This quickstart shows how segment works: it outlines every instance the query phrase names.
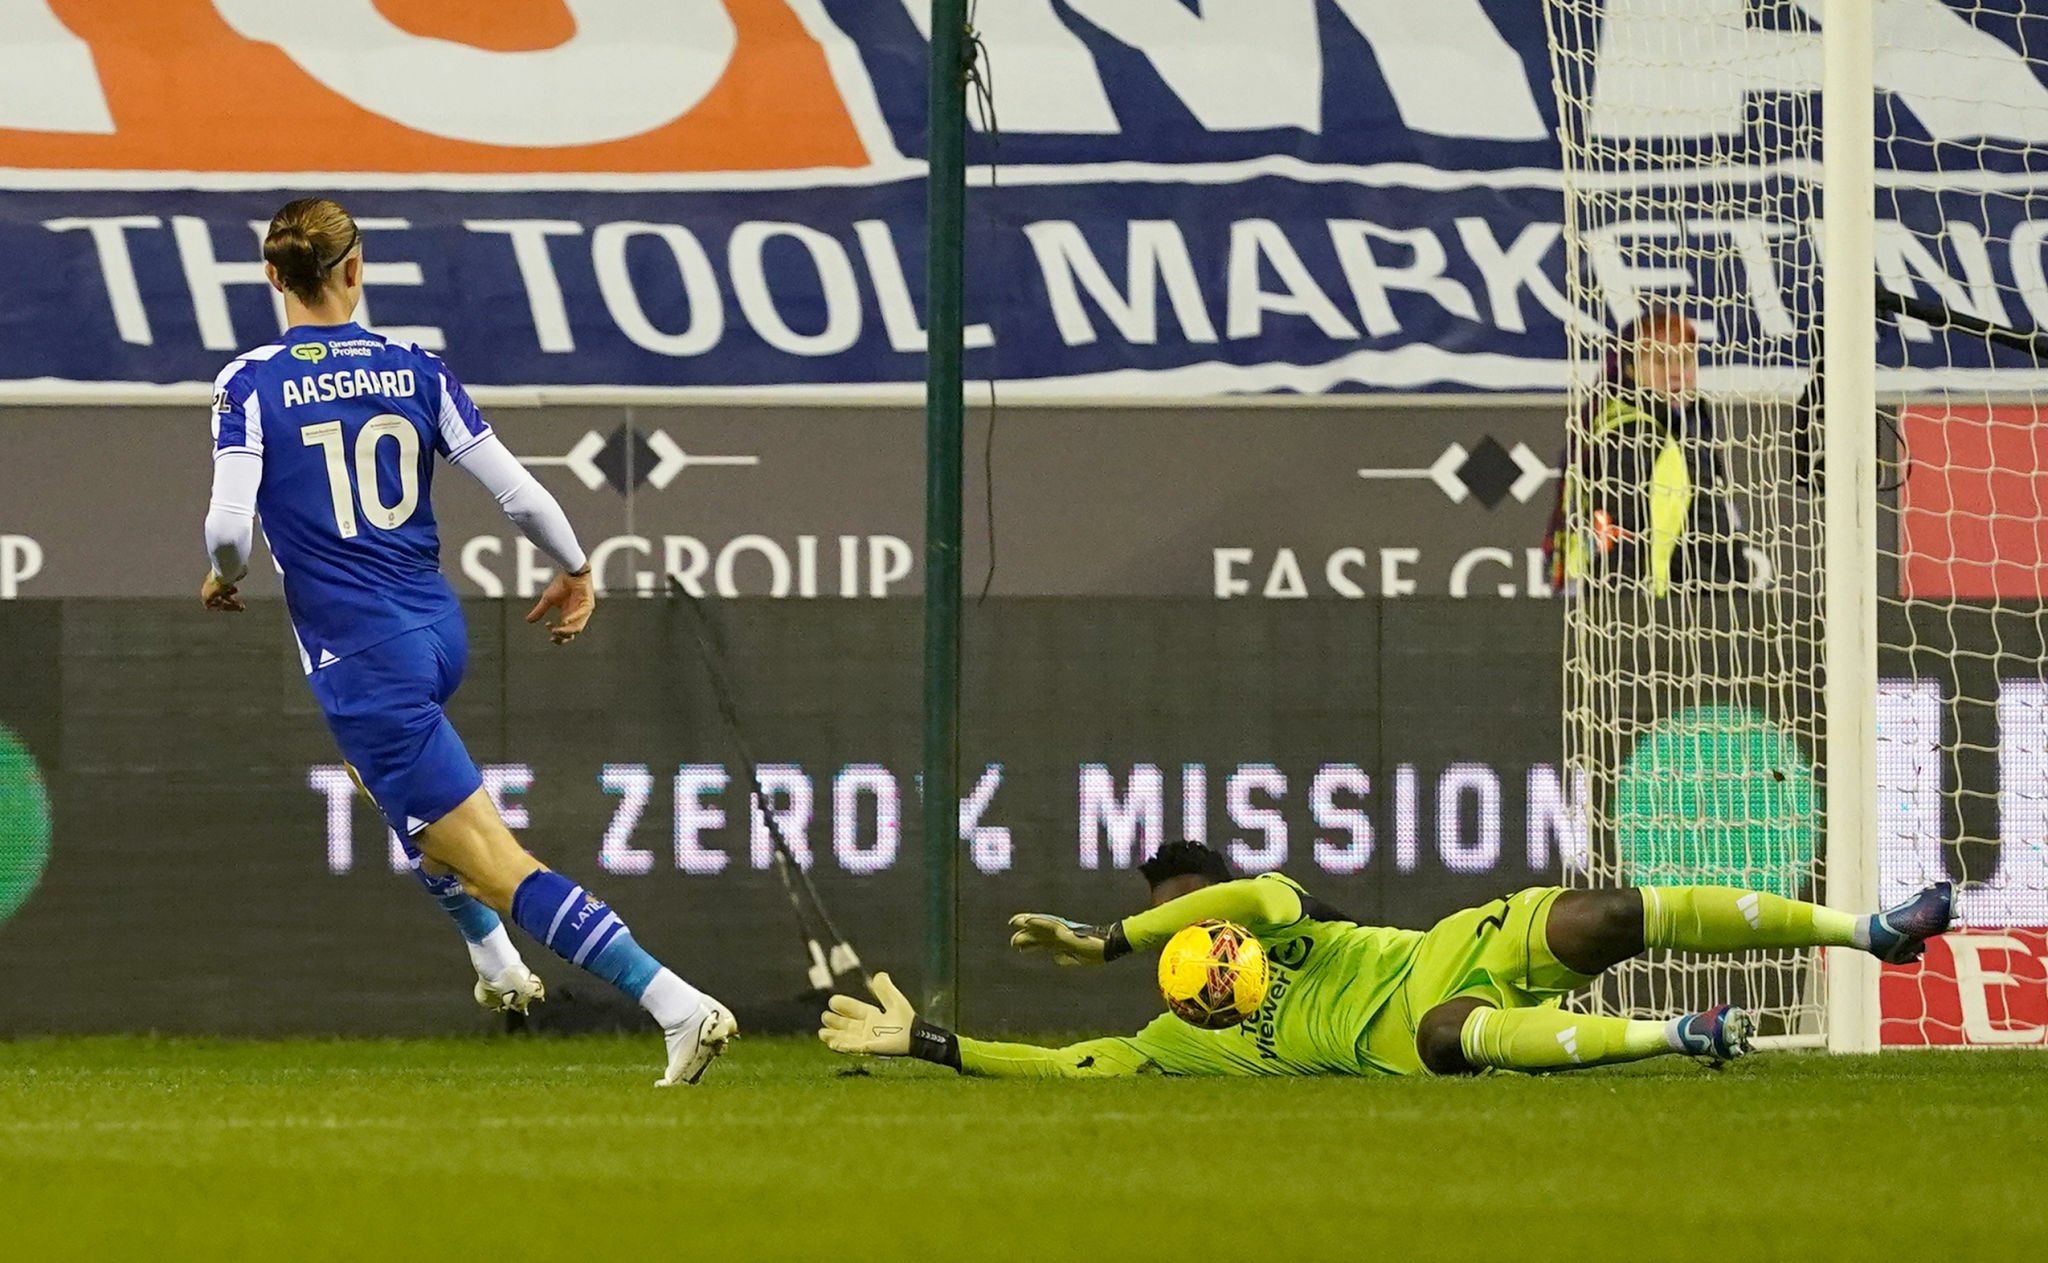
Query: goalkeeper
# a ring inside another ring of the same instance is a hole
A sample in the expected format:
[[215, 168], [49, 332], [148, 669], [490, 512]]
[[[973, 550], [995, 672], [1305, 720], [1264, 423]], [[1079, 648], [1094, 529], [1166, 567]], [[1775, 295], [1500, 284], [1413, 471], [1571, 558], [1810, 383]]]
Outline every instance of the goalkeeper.
[[1658, 1022], [1562, 1011], [1558, 1001], [1605, 970], [1650, 948], [1713, 954], [1813, 946], [1858, 947], [1891, 964], [1913, 961], [1950, 924], [1953, 887], [1943, 882], [1884, 912], [1862, 916], [1761, 892], [1709, 886], [1651, 886], [1595, 890], [1534, 887], [1448, 917], [1426, 932], [1361, 925], [1279, 874], [1236, 880], [1224, 856], [1194, 842], [1171, 843], [1140, 868], [1152, 888], [1152, 908], [1102, 928], [1035, 913], [1012, 918], [1014, 948], [1051, 954], [1062, 965], [1097, 965], [1159, 946], [1187, 925], [1210, 919], [1233, 921], [1255, 932], [1268, 954], [1271, 983], [1260, 1010], [1236, 1027], [1210, 1032], [1164, 1014], [1133, 1036], [1092, 1039], [1060, 1048], [974, 1040], [921, 1020], [884, 973], [871, 984], [880, 1005], [836, 994], [822, 1018], [821, 1039], [836, 1051], [855, 1055], [913, 1056], [972, 1074], [1002, 1077], [1108, 1077], [1150, 1072], [1180, 1075], [1468, 1074], [1491, 1068], [1544, 1072], [1679, 1054], [1724, 1061], [1746, 1053], [1752, 1025], [1748, 1015], [1730, 1004]]

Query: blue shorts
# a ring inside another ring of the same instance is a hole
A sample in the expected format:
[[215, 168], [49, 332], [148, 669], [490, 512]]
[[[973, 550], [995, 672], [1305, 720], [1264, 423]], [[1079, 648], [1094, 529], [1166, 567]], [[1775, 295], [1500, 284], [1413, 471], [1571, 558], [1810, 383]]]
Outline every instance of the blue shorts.
[[467, 659], [466, 626], [459, 614], [390, 639], [315, 669], [307, 679], [344, 758], [352, 765], [391, 826], [406, 839], [465, 801], [481, 787], [480, 773], [444, 713], [443, 707], [462, 681]]

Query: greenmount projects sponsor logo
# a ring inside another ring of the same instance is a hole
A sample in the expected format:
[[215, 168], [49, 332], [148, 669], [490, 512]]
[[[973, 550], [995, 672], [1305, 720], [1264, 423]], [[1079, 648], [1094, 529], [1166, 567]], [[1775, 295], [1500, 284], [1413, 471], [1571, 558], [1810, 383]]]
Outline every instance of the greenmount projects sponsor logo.
[[308, 362], [315, 363], [323, 361], [327, 354], [327, 348], [321, 343], [307, 343], [295, 346], [291, 349], [291, 353], [294, 357]]

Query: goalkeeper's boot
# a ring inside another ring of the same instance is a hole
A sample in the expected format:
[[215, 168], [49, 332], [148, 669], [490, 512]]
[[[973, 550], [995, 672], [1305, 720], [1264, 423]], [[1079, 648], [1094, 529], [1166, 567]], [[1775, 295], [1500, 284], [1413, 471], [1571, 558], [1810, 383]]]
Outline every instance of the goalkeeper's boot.
[[1947, 931], [1953, 922], [1954, 884], [1944, 881], [1932, 885], [1905, 901], [1870, 917], [1868, 921], [1869, 950], [1883, 962], [1891, 964], [1907, 964], [1919, 961], [1924, 953], [1926, 941]]
[[655, 1086], [692, 1085], [698, 1082], [709, 1067], [738, 1033], [737, 1023], [731, 1012], [719, 1003], [706, 997], [704, 1005], [686, 1020], [664, 1030], [668, 1061], [666, 1074]]
[[526, 966], [521, 963], [512, 965], [490, 979], [479, 975], [473, 991], [476, 1002], [488, 1012], [526, 1014], [533, 1003], [547, 997], [544, 982]]
[[1705, 1058], [1718, 1063], [1735, 1059], [1750, 1053], [1755, 1021], [1748, 1012], [1736, 1006], [1724, 1004], [1699, 1013], [1682, 1016], [1675, 1021], [1674, 1033], [1681, 1052], [1686, 1055]]

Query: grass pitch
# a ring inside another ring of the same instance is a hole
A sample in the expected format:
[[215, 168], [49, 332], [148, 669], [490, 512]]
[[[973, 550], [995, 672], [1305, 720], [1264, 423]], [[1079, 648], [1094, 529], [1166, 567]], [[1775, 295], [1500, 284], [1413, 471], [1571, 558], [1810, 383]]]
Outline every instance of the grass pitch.
[[2039, 1259], [2048, 1248], [2048, 1055], [2027, 1052], [1891, 1054], [1862, 1060], [1768, 1053], [1718, 1074], [1676, 1061], [1542, 1078], [1463, 1080], [1137, 1080], [1101, 1083], [987, 1082], [916, 1064], [862, 1063], [865, 1075], [806, 1040], [742, 1040], [699, 1089], [656, 1091], [656, 1038], [253, 1043], [122, 1039], [0, 1043], [0, 1254], [17, 1259], [514, 1259], [1104, 1260], [1314, 1257], [1376, 1259], [1952, 1258]]

